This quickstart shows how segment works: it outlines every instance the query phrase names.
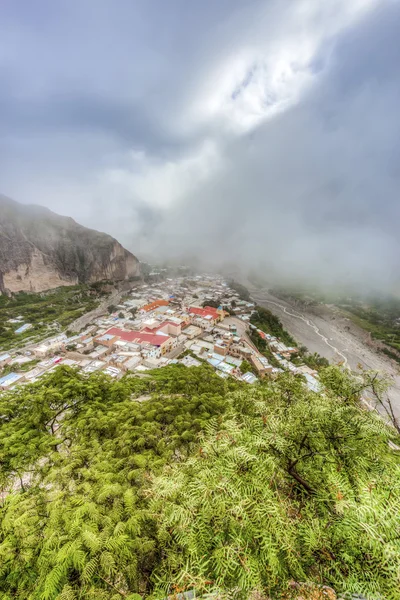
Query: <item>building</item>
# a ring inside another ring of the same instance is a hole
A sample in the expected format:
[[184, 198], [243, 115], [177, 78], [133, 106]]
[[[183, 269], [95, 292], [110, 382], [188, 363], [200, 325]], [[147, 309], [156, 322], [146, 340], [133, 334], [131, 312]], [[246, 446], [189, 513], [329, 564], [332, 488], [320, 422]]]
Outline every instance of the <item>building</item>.
[[136, 369], [137, 366], [141, 364], [142, 360], [141, 356], [137, 356], [133, 357], [128, 358], [128, 360], [123, 363], [123, 369], [129, 371]]
[[201, 321], [205, 321], [206, 326], [212, 325], [213, 326], [224, 319], [225, 314], [222, 309], [216, 309], [212, 307], [206, 306], [204, 308], [192, 306], [188, 308], [189, 314], [193, 317], [197, 317], [201, 319]]
[[89, 357], [93, 360], [103, 359], [104, 358], [110, 353], [111, 350], [112, 349], [104, 346], [98, 346], [97, 348], [88, 354], [88, 358]]
[[99, 360], [94, 360], [82, 369], [82, 372], [86, 374], [90, 374], [96, 371], [100, 370], [106, 366], [106, 362]]
[[256, 369], [258, 373], [261, 377], [268, 373], [272, 373], [273, 367], [269, 364], [267, 359], [263, 356], [258, 354], [255, 354], [251, 356], [250, 361]]
[[0, 355], [0, 367], [2, 367], [10, 362], [11, 358], [11, 355], [7, 353], [5, 353]]
[[46, 343], [41, 344], [32, 350], [37, 358], [43, 358], [61, 350], [63, 348], [64, 342], [63, 340], [53, 340], [55, 341], [50, 341]]
[[140, 312], [148, 313], [162, 306], [168, 306], [169, 302], [168, 301], [163, 299], [159, 299], [144, 306], [140, 309]]
[[23, 333], [28, 330], [32, 328], [34, 326], [31, 324], [24, 324], [15, 331], [15, 334], [19, 334]]
[[229, 354], [235, 357], [241, 358], [243, 359], [250, 360], [251, 357], [254, 353], [254, 351], [248, 346], [244, 344], [232, 344], [229, 350]]
[[174, 346], [172, 338], [167, 335], [160, 333], [153, 334], [144, 332], [132, 331], [126, 331], [116, 328], [112, 328], [106, 332], [107, 334], [115, 336], [125, 341], [140, 344], [141, 348], [145, 351], [146, 345], [154, 347], [149, 351], [153, 356], [158, 355], [162, 355], [170, 351]]
[[193, 357], [189, 355], [187, 355], [179, 361], [184, 365], [187, 367], [197, 367], [201, 365], [201, 362]]
[[94, 344], [103, 346], [111, 350], [113, 346], [119, 339], [117, 336], [110, 334], [106, 333], [98, 337], [94, 338]]
[[122, 374], [120, 370], [118, 368], [111, 366], [109, 366], [105, 368], [103, 372], [113, 378], [117, 378], [118, 377]]
[[0, 378], [0, 389], [5, 390], [10, 388], [18, 382], [20, 382], [24, 379], [23, 375], [18, 374], [14, 372], [13, 372]]
[[179, 336], [181, 333], [181, 323], [168, 320], [161, 322], [155, 319], [151, 319], [143, 323], [144, 326], [141, 330], [141, 332], [148, 333], [164, 333], [168, 335]]
[[241, 380], [247, 383], [252, 384], [256, 383], [258, 380], [256, 376], [252, 373], [251, 372], [247, 372], [242, 376]]
[[228, 354], [229, 348], [229, 343], [226, 342], [220, 339], [218, 339], [215, 343], [213, 347], [213, 350], [215, 354], [219, 354], [220, 355], [225, 356]]
[[185, 327], [183, 331], [183, 332], [187, 337], [189, 340], [193, 339], [201, 334], [203, 330], [199, 327], [197, 327], [194, 325], [190, 325], [186, 327]]

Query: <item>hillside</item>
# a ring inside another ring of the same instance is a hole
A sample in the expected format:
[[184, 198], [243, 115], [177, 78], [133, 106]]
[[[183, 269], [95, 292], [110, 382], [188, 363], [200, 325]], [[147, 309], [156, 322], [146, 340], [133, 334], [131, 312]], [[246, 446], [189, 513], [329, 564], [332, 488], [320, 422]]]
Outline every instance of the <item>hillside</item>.
[[9, 292], [28, 291], [37, 292], [61, 286], [82, 283], [90, 283], [104, 279], [123, 280], [140, 274], [139, 261], [110, 236], [82, 226], [75, 222], [72, 218], [61, 216], [43, 207], [35, 205], [23, 205], [0, 195], [0, 289], [2, 293]]

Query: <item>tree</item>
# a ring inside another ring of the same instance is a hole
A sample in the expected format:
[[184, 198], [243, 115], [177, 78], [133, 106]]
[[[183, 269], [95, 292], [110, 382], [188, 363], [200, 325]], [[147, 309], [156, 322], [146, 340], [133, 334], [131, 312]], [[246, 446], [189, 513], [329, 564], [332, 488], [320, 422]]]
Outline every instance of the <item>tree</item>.
[[220, 306], [220, 302], [215, 300], [211, 300], [213, 299], [209, 300], [205, 300], [202, 305], [204, 307], [208, 306], [211, 307], [218, 309]]
[[364, 410], [360, 396], [382, 391], [386, 385], [371, 373], [352, 376], [336, 366], [320, 370], [324, 393], [309, 393], [301, 378], [285, 373], [273, 381], [264, 381], [255, 387], [217, 376], [208, 364], [189, 369], [178, 364], [154, 371], [142, 378], [128, 375], [115, 382], [102, 373], [85, 376], [68, 367], [60, 367], [37, 382], [0, 394], [0, 596], [6, 599], [88, 600], [147, 597], [158, 598], [189, 589], [246, 598], [253, 592], [284, 599], [322, 584], [331, 586], [339, 593], [361, 594], [369, 598], [399, 599], [397, 567], [400, 561], [400, 478], [398, 458], [389, 448], [389, 440], [399, 445], [399, 434], [375, 413]]
[[[129, 376], [115, 382], [100, 373], [86, 377], [67, 367], [60, 367], [36, 383], [0, 396], [2, 423], [0, 430], [0, 497], [4, 498], [0, 503], [0, 595], [5, 598], [62, 598], [105, 599], [125, 597], [151, 590], [150, 576], [159, 558], [155, 518], [148, 512], [144, 493], [149, 483], [149, 472], [159, 473], [165, 464], [188, 455], [198, 435], [212, 418], [225, 412], [226, 395], [235, 383], [222, 381], [209, 366], [192, 369], [178, 365], [158, 371], [144, 379]], [[136, 402], [138, 397], [147, 401]]]
[[327, 376], [332, 385], [322, 394], [309, 393], [299, 379], [285, 373], [275, 381], [243, 393], [238, 393], [223, 423], [215, 422], [203, 439], [199, 452], [183, 465], [172, 466], [160, 477], [154, 479], [152, 511], [160, 514], [159, 538], [163, 548], [163, 561], [155, 568], [159, 594], [170, 593], [172, 582], [181, 589], [196, 588], [199, 592], [220, 590], [246, 598], [254, 589], [273, 598], [284, 597], [292, 581], [331, 586], [339, 593], [361, 594], [369, 598], [399, 598], [397, 571], [400, 558], [400, 529], [397, 517], [400, 506], [400, 470], [397, 457], [389, 450], [388, 441], [396, 433], [386, 427], [378, 415], [364, 410], [359, 402], [361, 389], [355, 392], [355, 380], [336, 368], [331, 368]]
[[251, 372], [257, 374], [254, 367], [247, 360], [243, 360], [240, 367], [240, 370], [243, 374], [247, 372]]
[[124, 313], [123, 312], [119, 312], [118, 316], [120, 319], [124, 319], [125, 317]]

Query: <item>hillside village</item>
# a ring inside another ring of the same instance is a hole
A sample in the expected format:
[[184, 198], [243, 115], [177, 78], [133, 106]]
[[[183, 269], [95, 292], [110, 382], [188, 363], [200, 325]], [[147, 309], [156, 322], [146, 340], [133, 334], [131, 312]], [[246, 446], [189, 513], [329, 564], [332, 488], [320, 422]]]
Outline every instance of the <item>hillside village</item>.
[[[0, 390], [7, 390], [16, 385], [34, 382], [61, 364], [76, 367], [84, 373], [102, 371], [113, 378], [121, 378], [127, 371], [138, 374], [173, 363], [180, 363], [188, 367], [199, 366], [203, 360], [210, 364], [221, 378], [233, 377], [252, 385], [265, 376], [273, 377], [284, 370], [303, 374], [309, 388], [315, 391], [319, 389], [317, 373], [305, 365], [294, 364], [290, 359], [298, 353], [298, 348], [286, 346], [281, 340], [249, 323], [256, 308], [253, 302], [246, 299], [220, 276], [200, 275], [195, 277], [178, 277], [140, 285], [126, 294], [117, 306], [109, 305], [109, 313], [93, 319], [83, 330], [73, 334], [69, 331], [57, 335], [28, 348], [0, 353]], [[262, 352], [258, 350], [250, 335], [255, 333], [267, 342], [275, 367]]]

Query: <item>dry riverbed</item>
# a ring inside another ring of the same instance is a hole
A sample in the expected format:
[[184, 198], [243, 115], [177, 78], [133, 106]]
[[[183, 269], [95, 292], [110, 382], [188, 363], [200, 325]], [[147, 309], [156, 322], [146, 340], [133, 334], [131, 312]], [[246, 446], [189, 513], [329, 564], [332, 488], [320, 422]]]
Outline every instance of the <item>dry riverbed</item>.
[[390, 374], [393, 384], [389, 394], [398, 415], [400, 416], [400, 369], [396, 363], [378, 352], [368, 345], [368, 334], [363, 330], [355, 325], [335, 307], [320, 305], [315, 308], [309, 309], [299, 308], [271, 294], [265, 289], [257, 289], [247, 282], [247, 286], [255, 301], [278, 316], [289, 333], [301, 344], [306, 346], [310, 352], [317, 352], [332, 362], [341, 363], [353, 370], [360, 364], [365, 368]]

